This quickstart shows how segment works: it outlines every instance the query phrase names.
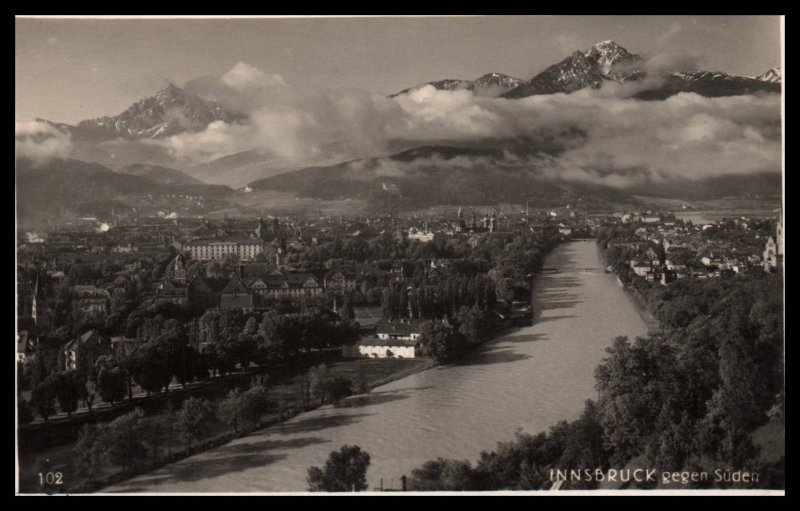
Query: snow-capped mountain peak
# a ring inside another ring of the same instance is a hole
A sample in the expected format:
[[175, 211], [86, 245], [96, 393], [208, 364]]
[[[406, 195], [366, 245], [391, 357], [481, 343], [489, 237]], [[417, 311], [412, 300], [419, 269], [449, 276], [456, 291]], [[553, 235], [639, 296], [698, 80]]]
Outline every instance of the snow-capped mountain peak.
[[602, 74], [609, 75], [616, 64], [631, 62], [640, 58], [628, 52], [625, 48], [610, 40], [607, 40], [596, 44], [585, 53], [586, 58], [595, 63]]
[[397, 93], [389, 97], [395, 97], [421, 88], [428, 85], [440, 90], [468, 90], [477, 96], [481, 96], [496, 97], [518, 86], [523, 80], [499, 73], [493, 72], [484, 75], [472, 81], [456, 79], [447, 79], [429, 82]]
[[769, 70], [761, 75], [755, 77], [755, 79], [766, 82], [773, 83], [782, 83], [782, 68], [779, 66]]
[[167, 87], [157, 92], [152, 96], [139, 100], [118, 116], [110, 117], [102, 117], [80, 122], [77, 127], [97, 131], [106, 132], [126, 138], [160, 138], [186, 131], [192, 132], [202, 130], [212, 122], [220, 120], [231, 123], [241, 117], [227, 111], [214, 101], [207, 101], [170, 83]]

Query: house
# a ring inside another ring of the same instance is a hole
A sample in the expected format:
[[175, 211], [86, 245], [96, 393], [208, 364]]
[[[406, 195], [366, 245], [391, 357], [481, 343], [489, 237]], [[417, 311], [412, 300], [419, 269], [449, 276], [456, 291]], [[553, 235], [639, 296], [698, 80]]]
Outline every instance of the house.
[[651, 282], [660, 282], [662, 278], [659, 272], [655, 270], [651, 270], [646, 272], [644, 276], [645, 276], [646, 281]]
[[187, 243], [185, 246], [191, 254], [191, 258], [200, 261], [207, 261], [217, 259], [222, 259], [230, 255], [235, 255], [241, 260], [253, 260], [264, 251], [266, 245], [263, 240], [256, 238], [248, 239], [210, 240], [197, 240]]
[[169, 279], [183, 283], [187, 281], [186, 265], [184, 256], [179, 252], [167, 267], [164, 275]]
[[640, 277], [646, 277], [648, 273], [652, 271], [652, 268], [650, 264], [648, 264], [636, 261], [631, 261], [631, 268], [636, 275]]
[[399, 320], [380, 321], [376, 327], [376, 335], [378, 339], [385, 340], [410, 340], [417, 341], [420, 335], [422, 322], [421, 320], [417, 320], [399, 319]]
[[322, 293], [323, 287], [319, 279], [311, 273], [292, 273], [275, 271], [268, 275], [259, 277], [255, 277], [242, 282], [247, 289], [258, 295], [265, 297], [274, 297], [287, 296], [291, 297], [310, 296], [317, 296]]
[[17, 338], [17, 362], [25, 362], [26, 358], [32, 353], [33, 349], [29, 335], [27, 330], [23, 330], [18, 333]]
[[188, 287], [183, 281], [173, 280], [165, 277], [158, 286], [152, 302], [156, 305], [166, 303], [170, 303], [184, 307], [189, 305]]
[[355, 289], [358, 285], [358, 280], [353, 272], [347, 269], [335, 269], [326, 273], [324, 277], [324, 285], [325, 289], [339, 290], [342, 291]]
[[82, 335], [73, 340], [68, 342], [62, 346], [61, 352], [63, 363], [62, 369], [67, 370], [79, 370], [90, 371], [97, 359], [103, 355], [112, 355], [113, 353], [110, 343], [108, 342], [93, 330], [89, 330]]
[[767, 241], [765, 247], [762, 257], [763, 261], [764, 271], [771, 271], [777, 268], [777, 244], [772, 236], [770, 236]]
[[243, 312], [249, 312], [253, 310], [253, 297], [250, 290], [246, 284], [237, 276], [229, 280], [228, 284], [223, 289], [220, 296], [220, 309], [242, 309]]
[[108, 291], [94, 286], [76, 286], [73, 286], [73, 292], [77, 299], [73, 302], [75, 307], [78, 312], [86, 316], [98, 316], [107, 313], [109, 307], [110, 295]]
[[417, 240], [423, 243], [431, 242], [434, 238], [434, 233], [426, 229], [421, 231], [413, 227], [409, 229], [408, 236], [409, 240]]
[[416, 352], [417, 341], [411, 340], [384, 340], [372, 338], [360, 340], [352, 346], [343, 346], [343, 356], [349, 358], [365, 357], [372, 358], [415, 358], [417, 351]]
[[140, 344], [139, 340], [135, 338], [128, 338], [123, 336], [111, 337], [111, 348], [115, 355], [121, 358], [126, 357], [132, 354]]
[[380, 321], [375, 330], [376, 336], [362, 339], [352, 346], [343, 346], [343, 356], [348, 357], [393, 358], [415, 358], [423, 321], [415, 320], [400, 319], [398, 320]]

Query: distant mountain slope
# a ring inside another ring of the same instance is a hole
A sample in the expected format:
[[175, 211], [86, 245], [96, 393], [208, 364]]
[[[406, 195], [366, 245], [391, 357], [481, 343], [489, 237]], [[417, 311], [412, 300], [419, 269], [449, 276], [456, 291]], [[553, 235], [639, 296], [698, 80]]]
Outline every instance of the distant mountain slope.
[[506, 162], [504, 152], [498, 149], [471, 149], [436, 146], [429, 146], [406, 151], [386, 157], [357, 160], [324, 167], [311, 167], [256, 181], [249, 185], [254, 189], [293, 192], [299, 196], [326, 199], [367, 199], [377, 205], [389, 208], [411, 209], [446, 204], [496, 204], [500, 202], [523, 203], [528, 200], [550, 207], [581, 196], [587, 203], [630, 202], [630, 198], [625, 193], [604, 186], [586, 186], [546, 179], [534, 169]]
[[430, 85], [439, 90], [468, 90], [477, 96], [496, 97], [514, 88], [520, 84], [523, 80], [502, 74], [493, 72], [484, 75], [472, 81], [456, 79], [447, 79], [429, 82], [407, 89], [401, 91], [390, 96], [395, 97], [421, 88], [427, 85]]
[[664, 84], [658, 87], [638, 93], [635, 97], [639, 99], [654, 100], [665, 99], [681, 92], [691, 92], [707, 97], [717, 97], [763, 93], [780, 93], [782, 86], [778, 83], [752, 78], [737, 76], [719, 72], [700, 71], [689, 73], [676, 73], [666, 78]]
[[782, 81], [782, 68], [779, 66], [769, 70], [761, 75], [754, 78], [758, 80], [771, 83], [776, 83], [780, 84]]
[[685, 200], [711, 200], [734, 196], [743, 197], [755, 197], [780, 199], [782, 191], [782, 175], [778, 172], [760, 173], [746, 175], [728, 175], [712, 177], [694, 181], [679, 180], [652, 185], [631, 187], [627, 191], [635, 195], [646, 195], [665, 198], [677, 198]]
[[183, 172], [176, 169], [147, 164], [133, 164], [125, 167], [120, 170], [121, 173], [133, 175], [147, 178], [163, 184], [173, 184], [200, 185], [204, 184], [202, 181]]
[[79, 129], [133, 139], [148, 138], [162, 138], [179, 133], [200, 131], [215, 121], [233, 122], [243, 117], [227, 111], [214, 101], [207, 101], [172, 84], [171, 84], [153, 96], [139, 100], [119, 115], [111, 117], [103, 117], [82, 121], [76, 125]]
[[276, 162], [275, 160], [256, 151], [244, 151], [219, 158], [206, 163], [195, 165], [186, 169], [186, 173], [207, 183], [218, 184], [224, 184], [235, 187], [240, 187], [254, 180], [285, 172], [293, 168], [286, 168], [286, 163]]
[[74, 160], [53, 159], [41, 164], [37, 164], [27, 159], [19, 159], [16, 163], [16, 194], [18, 213], [18, 220], [20, 224], [43, 219], [49, 216], [72, 212], [85, 213], [90, 212], [98, 205], [112, 203], [119, 200], [149, 194], [184, 194], [211, 197], [221, 197], [233, 192], [229, 187], [198, 184], [161, 183], [145, 177], [115, 172], [101, 165]]
[[579, 199], [586, 205], [602, 206], [630, 203], [633, 195], [695, 199], [711, 199], [732, 196], [755, 196], [768, 197], [781, 196], [780, 173], [720, 176], [701, 180], [676, 179], [665, 182], [651, 182], [626, 188], [614, 188], [582, 181], [567, 181], [546, 176], [537, 168], [515, 157], [510, 158], [508, 149], [488, 149], [439, 146], [425, 146], [384, 157], [349, 161], [330, 166], [311, 167], [252, 182], [249, 186], [254, 189], [289, 192], [301, 197], [325, 199], [366, 199], [377, 205], [406, 209], [451, 204], [495, 204], [503, 202], [522, 203], [529, 201], [537, 206], [550, 207]]
[[556, 64], [549, 67], [529, 80], [501, 96], [507, 98], [520, 98], [534, 95], [564, 92], [568, 93], [585, 88], [598, 88], [606, 81], [624, 81], [635, 79], [640, 75], [633, 67], [642, 60], [638, 55], [632, 54], [622, 47], [612, 41], [605, 41], [595, 45], [587, 51], [576, 51], [568, 57]]

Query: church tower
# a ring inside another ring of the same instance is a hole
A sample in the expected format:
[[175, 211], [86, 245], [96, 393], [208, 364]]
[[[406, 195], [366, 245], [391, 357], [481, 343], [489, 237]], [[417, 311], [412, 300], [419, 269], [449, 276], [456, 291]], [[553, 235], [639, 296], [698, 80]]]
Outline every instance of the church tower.
[[186, 281], [187, 277], [183, 255], [179, 253], [172, 262], [168, 275], [171, 279], [182, 282]]
[[262, 217], [259, 217], [259, 222], [257, 227], [255, 231], [255, 237], [262, 240], [268, 240], [269, 236], [268, 235], [268, 230], [266, 225]]
[[31, 309], [31, 316], [35, 324], [37, 324], [37, 306], [38, 282], [38, 273], [37, 275], [33, 292], [33, 295]]

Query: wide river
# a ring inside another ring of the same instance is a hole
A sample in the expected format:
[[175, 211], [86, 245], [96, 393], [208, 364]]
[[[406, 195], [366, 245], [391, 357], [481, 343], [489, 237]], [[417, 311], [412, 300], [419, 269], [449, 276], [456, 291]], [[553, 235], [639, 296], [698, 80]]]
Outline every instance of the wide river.
[[299, 415], [289, 421], [103, 490], [107, 492], [259, 492], [305, 491], [307, 467], [323, 464], [329, 453], [345, 444], [357, 444], [372, 457], [367, 476], [370, 489], [399, 487], [399, 478], [429, 460], [442, 457], [476, 461], [481, 451], [493, 449], [499, 441], [512, 439], [517, 428], [533, 433], [543, 431], [560, 420], [578, 418], [586, 399], [596, 398], [593, 375], [613, 337], [645, 335], [646, 326], [614, 277], [603, 272], [595, 241], [573, 241], [559, 245], [546, 259], [545, 268], [549, 269], [536, 278], [534, 290], [536, 319], [532, 326], [516, 329], [485, 345], [481, 351], [461, 365], [424, 371], [374, 389], [369, 395], [347, 398], [340, 407], [327, 406]]

